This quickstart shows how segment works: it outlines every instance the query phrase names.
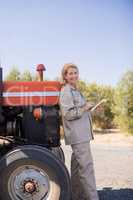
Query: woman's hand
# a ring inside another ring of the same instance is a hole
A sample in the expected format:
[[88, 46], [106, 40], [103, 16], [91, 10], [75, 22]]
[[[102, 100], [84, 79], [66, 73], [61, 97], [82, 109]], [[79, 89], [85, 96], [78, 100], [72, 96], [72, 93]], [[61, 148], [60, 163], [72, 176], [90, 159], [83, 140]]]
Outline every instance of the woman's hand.
[[92, 102], [88, 102], [88, 104], [87, 102], [84, 108], [85, 112], [86, 111], [92, 110], [90, 109], [96, 105]]

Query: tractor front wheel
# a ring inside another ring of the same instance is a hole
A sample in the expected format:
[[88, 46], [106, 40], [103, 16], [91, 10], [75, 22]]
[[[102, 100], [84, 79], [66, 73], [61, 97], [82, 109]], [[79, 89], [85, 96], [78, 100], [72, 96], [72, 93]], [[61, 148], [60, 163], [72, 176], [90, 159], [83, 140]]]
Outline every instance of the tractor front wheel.
[[11, 151], [4, 156], [0, 161], [0, 199], [3, 200], [21, 200], [19, 199], [26, 200], [70, 200], [71, 196], [70, 181], [68, 172], [66, 168], [62, 162], [52, 153], [47, 149], [39, 146], [33, 145], [25, 145], [16, 148]]

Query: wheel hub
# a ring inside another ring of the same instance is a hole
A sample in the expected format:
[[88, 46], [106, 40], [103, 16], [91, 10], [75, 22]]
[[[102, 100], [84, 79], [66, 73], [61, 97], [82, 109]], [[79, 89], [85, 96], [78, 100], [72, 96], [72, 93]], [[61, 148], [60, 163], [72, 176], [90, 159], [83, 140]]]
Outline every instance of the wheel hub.
[[37, 185], [35, 181], [33, 180], [28, 180], [30, 181], [26, 181], [24, 184], [24, 192], [30, 193], [31, 194], [36, 191], [37, 191]]
[[43, 170], [39, 168], [34, 166], [28, 165], [29, 166], [25, 166], [17, 168], [12, 174], [9, 179], [8, 184], [8, 188], [11, 199], [20, 200], [20, 199], [31, 200], [29, 199], [36, 200], [43, 200], [47, 199], [48, 193], [49, 195], [50, 187], [49, 178], [47, 174]]

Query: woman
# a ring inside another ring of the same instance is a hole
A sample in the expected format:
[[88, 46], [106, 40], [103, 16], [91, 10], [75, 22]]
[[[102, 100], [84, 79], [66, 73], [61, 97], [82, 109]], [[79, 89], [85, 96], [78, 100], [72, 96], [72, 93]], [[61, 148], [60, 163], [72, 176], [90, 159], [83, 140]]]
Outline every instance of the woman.
[[71, 172], [72, 194], [72, 200], [99, 200], [98, 195], [96, 189], [95, 179], [93, 165], [93, 161], [90, 148], [90, 141], [93, 137], [91, 122], [91, 119], [89, 111], [92, 105], [86, 102], [85, 98], [83, 96], [77, 88], [77, 82], [79, 78], [79, 73], [78, 69], [76, 65], [69, 63], [71, 64], [65, 64], [62, 70], [62, 76], [64, 83], [64, 87], [62, 87], [60, 97], [60, 105], [62, 116], [64, 130], [65, 136], [65, 142], [67, 145], [71, 145], [72, 149], [71, 166]]

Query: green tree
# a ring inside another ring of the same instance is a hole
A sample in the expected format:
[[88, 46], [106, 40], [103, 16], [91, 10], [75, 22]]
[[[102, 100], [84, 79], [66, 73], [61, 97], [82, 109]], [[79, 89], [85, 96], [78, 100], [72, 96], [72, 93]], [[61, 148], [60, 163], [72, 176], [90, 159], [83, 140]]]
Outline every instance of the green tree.
[[78, 85], [78, 87], [84, 96], [85, 96], [86, 98], [88, 93], [86, 92], [88, 92], [87, 89], [88, 89], [87, 86], [86, 82], [82, 80], [79, 80]]
[[32, 81], [33, 79], [33, 78], [29, 70], [27, 70], [23, 72], [21, 76], [21, 80], [24, 81]]
[[115, 105], [113, 109], [113, 110], [115, 114], [115, 122], [119, 125], [120, 129], [122, 129], [129, 133], [133, 134], [133, 71], [131, 70], [125, 73], [119, 82], [115, 91]]
[[102, 128], [112, 128], [114, 126], [113, 121], [114, 117], [114, 113], [112, 111], [112, 107], [114, 103], [114, 90], [111, 86], [107, 86], [101, 85], [91, 84], [89, 89], [90, 99], [91, 100], [97, 104], [100, 100], [105, 99], [106, 99], [106, 101], [102, 106], [102, 110], [98, 112], [96, 112], [94, 111], [93, 115], [93, 119], [96, 126]]
[[10, 81], [20, 81], [20, 72], [17, 67], [13, 67], [9, 72], [6, 77], [5, 80]]

